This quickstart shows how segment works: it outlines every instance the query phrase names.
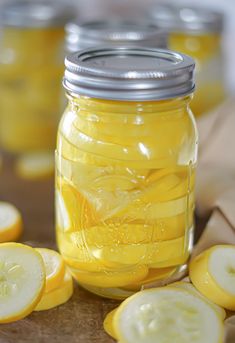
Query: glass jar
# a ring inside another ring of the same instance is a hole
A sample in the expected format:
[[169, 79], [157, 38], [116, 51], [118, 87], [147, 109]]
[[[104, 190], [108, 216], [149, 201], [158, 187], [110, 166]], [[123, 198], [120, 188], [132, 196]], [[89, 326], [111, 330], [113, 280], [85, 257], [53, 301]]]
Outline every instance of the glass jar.
[[194, 118], [189, 105], [194, 88], [193, 77], [194, 64], [192, 59], [178, 53], [160, 49], [115, 47], [90, 49], [67, 56], [64, 86], [67, 90], [68, 104], [59, 126], [56, 156], [57, 173], [56, 180], [56, 226], [58, 247], [76, 280], [85, 288], [102, 296], [122, 298], [143, 287], [172, 280], [180, 276], [186, 266], [192, 246], [193, 228], [195, 167], [197, 156], [197, 134]]
[[63, 73], [63, 61], [64, 27], [65, 23], [72, 19], [74, 15], [72, 9], [65, 4], [41, 1], [34, 2], [28, 1], [17, 1], [13, 2], [6, 2], [1, 8], [0, 28], [1, 32], [0, 47], [0, 134], [1, 144], [5, 150], [15, 153], [44, 150], [53, 150], [55, 146], [57, 125], [59, 120], [61, 85], [61, 81]]
[[167, 48], [167, 33], [154, 24], [142, 20], [137, 22], [118, 20], [109, 21], [96, 21], [86, 22], [82, 24], [72, 22], [66, 25], [66, 49], [68, 53], [70, 53], [96, 46], [107, 45], [117, 45], [140, 46], [164, 48]]
[[194, 98], [191, 104], [191, 107], [195, 116], [199, 116], [209, 111], [222, 102], [225, 98], [224, 73], [223, 69], [224, 65], [222, 53], [221, 43], [223, 27], [223, 17], [222, 13], [216, 12], [202, 7], [184, 6], [173, 4], [159, 4], [151, 9], [150, 16], [156, 23], [160, 27], [169, 32], [169, 48], [189, 55], [193, 57], [196, 63], [196, 81], [197, 87]]

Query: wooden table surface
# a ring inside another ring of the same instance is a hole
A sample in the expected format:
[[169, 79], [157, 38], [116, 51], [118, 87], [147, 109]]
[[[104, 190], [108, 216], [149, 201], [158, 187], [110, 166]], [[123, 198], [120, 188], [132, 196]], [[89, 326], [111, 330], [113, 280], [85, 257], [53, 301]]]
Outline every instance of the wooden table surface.
[[[115, 342], [103, 331], [103, 320], [106, 314], [117, 305], [116, 301], [101, 298], [86, 291], [75, 285], [74, 295], [67, 303], [51, 310], [39, 312], [35, 312], [26, 318], [15, 323], [0, 325], [0, 343], [72, 343], [108, 343]], [[16, 177], [11, 159], [4, 157], [3, 169], [0, 172], [0, 201], [8, 201], [12, 203], [22, 212], [24, 223], [24, 233], [21, 239], [22, 242], [29, 242], [34, 246], [55, 247], [54, 222], [54, 202], [53, 179], [34, 182], [30, 181], [24, 181]]]
[[[115, 342], [103, 331], [103, 320], [106, 314], [118, 304], [116, 301], [101, 298], [91, 294], [76, 285], [74, 294], [70, 301], [63, 305], [48, 311], [38, 312], [33, 313], [28, 317], [15, 323], [0, 325], [0, 343], [55, 343], [89, 343], [93, 342], [100, 343], [108, 343]], [[14, 171], [12, 160], [4, 156], [3, 168], [0, 172], [0, 200], [12, 202], [21, 212], [23, 216], [24, 226], [24, 231], [21, 241], [26, 242], [34, 246], [55, 247], [54, 222], [54, 182], [53, 177], [49, 180], [33, 181], [23, 180], [17, 177]]]

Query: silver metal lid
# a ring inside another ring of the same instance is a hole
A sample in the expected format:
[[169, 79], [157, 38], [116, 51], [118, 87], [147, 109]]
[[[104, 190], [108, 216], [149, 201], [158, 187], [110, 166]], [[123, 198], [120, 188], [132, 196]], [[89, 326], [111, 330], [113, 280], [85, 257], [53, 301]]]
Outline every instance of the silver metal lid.
[[99, 21], [87, 22], [80, 25], [75, 22], [70, 23], [66, 25], [66, 43], [67, 51], [74, 52], [96, 46], [107, 45], [135, 45], [165, 48], [167, 47], [167, 33], [154, 24], [145, 21], [131, 22], [119, 20], [114, 20], [112, 21]]
[[16, 27], [29, 28], [62, 27], [69, 21], [73, 20], [76, 15], [74, 12], [74, 7], [70, 6], [64, 2], [49, 0], [40, 0], [36, 1], [24, 0], [16, 0], [7, 2], [0, 7], [0, 26], [11, 26]]
[[216, 32], [220, 32], [223, 30], [224, 18], [223, 14], [209, 9], [208, 8], [192, 6], [188, 5], [166, 4], [158, 4], [151, 8], [149, 12], [149, 17], [156, 22], [158, 26], [169, 31], [183, 32], [188, 31], [195, 33]]
[[94, 98], [110, 99], [115, 100], [138, 101], [157, 100], [184, 96], [193, 92], [195, 86], [193, 76], [195, 64], [192, 58], [182, 54], [168, 50], [149, 48], [114, 46], [116, 47], [105, 47], [89, 49], [66, 56], [65, 63], [66, 68], [63, 83], [65, 88], [70, 92]]

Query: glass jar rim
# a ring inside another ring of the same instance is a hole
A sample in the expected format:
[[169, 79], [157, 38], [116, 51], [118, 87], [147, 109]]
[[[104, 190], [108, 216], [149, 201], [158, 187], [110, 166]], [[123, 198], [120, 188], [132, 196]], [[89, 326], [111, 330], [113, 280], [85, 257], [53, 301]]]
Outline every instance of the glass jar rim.
[[131, 20], [115, 19], [113, 20], [99, 20], [80, 23], [79, 20], [68, 23], [65, 27], [66, 33], [66, 47], [68, 52], [74, 52], [95, 46], [120, 44], [137, 45], [153, 47], [166, 48], [167, 46], [167, 39], [168, 35], [167, 32], [159, 27], [154, 23], [150, 21], [142, 20], [135, 21]]

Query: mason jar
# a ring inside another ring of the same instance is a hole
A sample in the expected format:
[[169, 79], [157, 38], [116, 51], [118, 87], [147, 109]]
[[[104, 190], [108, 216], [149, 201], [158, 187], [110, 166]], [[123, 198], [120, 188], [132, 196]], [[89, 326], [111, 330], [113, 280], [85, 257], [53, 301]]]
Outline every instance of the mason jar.
[[218, 12], [202, 7], [187, 6], [167, 3], [169, 4], [160, 4], [156, 5], [149, 11], [149, 15], [159, 27], [169, 32], [169, 48], [189, 55], [193, 57], [196, 63], [196, 78], [197, 88], [191, 106], [195, 116], [199, 116], [211, 110], [222, 102], [225, 98], [224, 65], [221, 43], [224, 24], [224, 18], [222, 13]]
[[129, 45], [165, 48], [167, 47], [167, 33], [156, 25], [147, 21], [130, 21], [114, 19], [115, 20], [104, 20], [85, 22], [81, 24], [75, 21], [67, 24], [66, 27], [66, 49], [68, 53], [70, 53], [97, 46], [106, 45]]
[[54, 150], [56, 142], [56, 132], [59, 119], [61, 86], [61, 82], [63, 74], [63, 65], [64, 25], [74, 17], [72, 9], [64, 3], [49, 1], [22, 1], [5, 2], [0, 11], [0, 29], [1, 35], [0, 44], [0, 138], [2, 147], [9, 152], [18, 153]]
[[69, 55], [65, 61], [66, 69], [63, 83], [66, 90], [68, 105], [60, 122], [57, 141], [56, 162], [56, 227], [58, 247], [63, 257], [75, 278], [84, 288], [102, 296], [121, 298], [151, 284], [166, 283], [181, 276], [187, 264], [192, 246], [193, 230], [195, 168], [197, 157], [197, 132], [193, 115], [190, 109], [190, 103], [194, 87], [193, 75], [194, 63], [190, 57], [164, 49], [124, 47], [105, 47], [85, 50]]

